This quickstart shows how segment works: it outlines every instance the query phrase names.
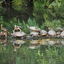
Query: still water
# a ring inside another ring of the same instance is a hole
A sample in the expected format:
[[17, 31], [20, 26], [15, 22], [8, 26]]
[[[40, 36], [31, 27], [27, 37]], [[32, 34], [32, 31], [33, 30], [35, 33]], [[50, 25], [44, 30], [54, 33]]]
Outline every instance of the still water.
[[[63, 49], [64, 51], [64, 45], [63, 47], [64, 43], [64, 39], [48, 39], [34, 40], [18, 40], [12, 39], [14, 40], [10, 39], [8, 40], [6, 39], [0, 39], [0, 63], [3, 64], [12, 64], [10, 63], [15, 64], [36, 64], [34, 63], [40, 64], [40, 61], [44, 62], [45, 60], [45, 64], [46, 64], [47, 61], [49, 64], [50, 60], [53, 60], [55, 62], [56, 61], [55, 58], [53, 58], [55, 55], [59, 60], [60, 58], [60, 55], [63, 53], [61, 53]], [[63, 54], [61, 57], [62, 58], [63, 58]], [[52, 53], [52, 56], [51, 55]], [[52, 64], [52, 61], [51, 62]]]
[[64, 45], [64, 39], [60, 39], [50, 38], [43, 39], [33, 40], [26, 40], [14, 39], [10, 39], [4, 38], [6, 39], [0, 39], [0, 45], [2, 45], [6, 47], [6, 46], [11, 45], [13, 45], [11, 46], [15, 49], [18, 49], [22, 47], [22, 46], [26, 47], [25, 46], [30, 49], [36, 49], [43, 45], [48, 46], [48, 45], [52, 46], [57, 45]]

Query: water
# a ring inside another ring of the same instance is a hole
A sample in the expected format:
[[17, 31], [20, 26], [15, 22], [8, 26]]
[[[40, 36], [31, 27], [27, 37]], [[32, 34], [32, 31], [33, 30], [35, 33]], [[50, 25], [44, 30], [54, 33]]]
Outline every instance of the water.
[[6, 39], [0, 39], [0, 45], [6, 46], [11, 45], [12, 45], [13, 48], [19, 48], [23, 46], [31, 49], [32, 46], [33, 48], [34, 49], [40, 47], [41, 45], [45, 46], [44, 45], [46, 46], [51, 45], [49, 46], [60, 45], [64, 45], [64, 39], [55, 39], [51, 38], [53, 39], [49, 38], [44, 39], [32, 40], [24, 40], [16, 39], [18, 40], [14, 39], [10, 39], [4, 38]]
[[[4, 39], [6, 40], [0, 40], [0, 63], [3, 64], [12, 64], [10, 63], [15, 64], [27, 64], [25, 63], [30, 64], [40, 63], [40, 60], [41, 62], [42, 60], [41, 64], [43, 62], [45, 62], [45, 64], [46, 64], [46, 62], [46, 60], [49, 64], [49, 60], [52, 60], [57, 63], [57, 61], [53, 59], [56, 59], [54, 58], [52, 57], [56, 56], [57, 59], [58, 57], [58, 62], [60, 60], [60, 56], [61, 58], [62, 59], [63, 59], [63, 55], [61, 52], [64, 50], [64, 45], [63, 47], [64, 44], [61, 42], [64, 42], [64, 39], [49, 39], [35, 40], [29, 40], [25, 41], [21, 40], [10, 40]], [[50, 46], [51, 42], [56, 43], [52, 45], [51, 44]], [[50, 41], [50, 45], [49, 43]], [[62, 55], [61, 57], [60, 55], [61, 55]], [[39, 61], [37, 61], [38, 59]], [[20, 44], [22, 45], [19, 45]], [[52, 61], [51, 62], [52, 64]]]
[[[19, 40], [19, 39], [17, 40], [12, 38], [8, 39], [6, 38], [4, 39], [0, 39], [0, 64], [64, 64], [64, 39], [58, 38], [60, 39], [52, 38], [38, 39], [39, 40], [35, 39], [37, 40]], [[0, 7], [0, 16], [4, 16], [3, 17], [4, 24], [9, 25], [5, 23], [7, 22], [7, 23], [14, 18], [16, 18], [17, 21], [19, 19], [22, 23], [23, 19], [26, 23], [29, 17], [33, 17], [34, 12], [36, 14], [35, 18], [39, 21], [38, 25], [39, 24], [39, 22], [41, 25], [42, 23], [40, 23], [41, 22], [42, 22], [42, 19], [44, 21], [42, 16], [43, 14], [41, 14], [42, 12], [46, 14], [44, 14], [46, 16], [47, 15], [45, 10], [45, 12], [42, 11], [41, 13], [40, 9], [38, 12], [38, 8], [36, 11], [33, 11], [33, 6], [29, 6], [31, 5], [30, 3], [28, 7], [27, 5], [24, 9], [22, 7], [22, 11], [15, 10], [13, 7], [7, 6]], [[56, 19], [56, 16], [55, 17]]]

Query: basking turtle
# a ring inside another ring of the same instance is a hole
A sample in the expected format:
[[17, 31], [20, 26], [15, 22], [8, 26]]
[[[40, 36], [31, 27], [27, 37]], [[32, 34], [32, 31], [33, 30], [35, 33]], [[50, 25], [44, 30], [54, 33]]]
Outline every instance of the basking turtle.
[[5, 29], [1, 23], [1, 29], [0, 36], [6, 38], [7, 38], [8, 32], [6, 28]]
[[47, 31], [45, 30], [41, 30], [40, 33], [41, 36], [47, 36]]
[[20, 26], [16, 26], [15, 24], [13, 32], [20, 32], [21, 31], [21, 27]]
[[28, 27], [30, 30], [30, 35], [33, 36], [39, 36], [40, 28], [33, 26]]
[[48, 35], [53, 37], [56, 36], [56, 32], [52, 29], [48, 31]]
[[57, 27], [59, 28], [56, 28], [56, 37], [60, 37], [60, 35], [63, 30], [61, 27]]
[[30, 35], [33, 36], [39, 36], [39, 33], [37, 32], [30, 32]]
[[25, 33], [22, 31], [21, 31], [20, 27], [16, 26], [18, 27], [15, 26], [12, 34], [10, 34], [14, 37], [23, 37], [27, 34]]
[[62, 37], [64, 37], [64, 30], [63, 30], [60, 35]]
[[30, 26], [27, 27], [32, 31], [37, 32], [41, 31], [40, 30], [40, 28], [33, 26], [28, 27]]

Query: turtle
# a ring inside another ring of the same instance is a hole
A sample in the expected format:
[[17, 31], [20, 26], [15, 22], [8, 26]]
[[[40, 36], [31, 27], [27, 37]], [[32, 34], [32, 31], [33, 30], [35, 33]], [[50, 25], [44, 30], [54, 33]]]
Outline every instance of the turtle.
[[64, 30], [63, 30], [60, 35], [62, 37], [64, 37]]
[[19, 26], [15, 26], [12, 34], [10, 34], [14, 37], [20, 37], [22, 38], [26, 37], [26, 33], [21, 30]]
[[39, 36], [39, 33], [37, 32], [30, 32], [30, 35], [33, 36]]
[[41, 36], [47, 36], [47, 31], [45, 30], [41, 30], [40, 33]]
[[48, 35], [53, 37], [56, 36], [56, 32], [52, 29], [48, 31]]
[[8, 30], [4, 27], [3, 26], [1, 23], [1, 28], [0, 37], [2, 37], [7, 38], [8, 34]]
[[29, 31], [39, 32], [40, 30], [40, 28], [33, 26], [28, 27], [30, 26], [27, 27], [31, 30]]

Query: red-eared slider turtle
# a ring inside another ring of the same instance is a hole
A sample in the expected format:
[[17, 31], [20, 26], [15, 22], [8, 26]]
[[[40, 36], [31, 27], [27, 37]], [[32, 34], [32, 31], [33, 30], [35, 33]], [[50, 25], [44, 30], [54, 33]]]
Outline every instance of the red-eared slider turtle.
[[32, 31], [39, 32], [40, 30], [40, 28], [33, 26], [28, 27], [30, 26], [27, 27]]
[[21, 31], [21, 27], [20, 26], [16, 26], [15, 24], [13, 32], [20, 32]]
[[37, 32], [30, 32], [30, 35], [33, 36], [39, 36], [39, 33]]
[[23, 31], [22, 32], [19, 26], [15, 26], [12, 34], [10, 34], [14, 37], [23, 37], [27, 34], [25, 33]]
[[63, 30], [60, 35], [62, 37], [64, 37], [64, 30]]
[[47, 36], [47, 31], [45, 30], [41, 30], [40, 33], [41, 36]]
[[1, 25], [1, 29], [0, 36], [6, 38], [8, 33], [7, 29], [3, 27], [2, 23]]
[[28, 27], [30, 30], [30, 35], [33, 36], [39, 36], [40, 28], [33, 26]]
[[60, 37], [60, 35], [63, 30], [61, 27], [57, 27], [56, 30], [56, 36], [59, 37]]
[[52, 29], [48, 31], [48, 35], [53, 37], [56, 36], [56, 32]]

